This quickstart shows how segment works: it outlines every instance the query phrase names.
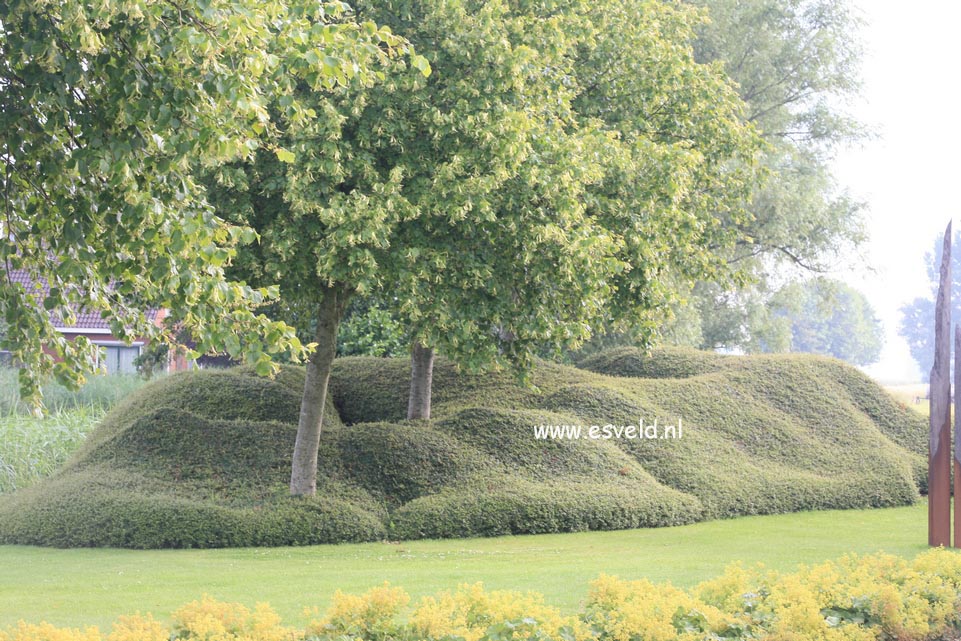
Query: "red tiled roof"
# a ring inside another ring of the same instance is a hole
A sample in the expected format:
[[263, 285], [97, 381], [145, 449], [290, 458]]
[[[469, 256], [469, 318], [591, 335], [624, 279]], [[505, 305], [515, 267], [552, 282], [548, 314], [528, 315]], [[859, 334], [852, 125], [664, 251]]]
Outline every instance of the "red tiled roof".
[[[110, 329], [109, 324], [97, 311], [87, 311], [81, 307], [73, 306], [76, 318], [76, 322], [66, 327], [61, 320], [56, 318], [54, 320], [58, 327], [65, 329], [88, 330], [101, 330]], [[16, 269], [7, 271], [7, 276], [11, 282], [21, 284], [28, 293], [36, 293], [42, 299], [49, 290], [49, 284], [44, 280], [36, 280], [32, 278], [27, 270]], [[156, 319], [159, 310], [151, 309], [147, 311], [147, 318], [153, 323]]]

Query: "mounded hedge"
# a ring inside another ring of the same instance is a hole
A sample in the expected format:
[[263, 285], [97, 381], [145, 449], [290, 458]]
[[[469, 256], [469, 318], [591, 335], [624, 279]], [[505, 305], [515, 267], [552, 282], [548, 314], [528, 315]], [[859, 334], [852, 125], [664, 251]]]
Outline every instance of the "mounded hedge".
[[646, 482], [624, 482], [620, 484], [578, 481], [532, 483], [506, 479], [490, 479], [486, 485], [426, 496], [407, 503], [393, 514], [393, 532], [399, 539], [444, 538], [604, 530], [681, 525], [699, 521], [703, 511], [699, 501], [691, 496]]
[[614, 376], [642, 378], [684, 378], [716, 372], [724, 367], [727, 357], [711, 352], [699, 351], [687, 348], [669, 346], [648, 352], [632, 347], [621, 347], [603, 351], [592, 355], [578, 362], [578, 367], [591, 371]]
[[[336, 361], [319, 456], [319, 493], [312, 499], [291, 499], [286, 493], [303, 379], [303, 370], [287, 368], [274, 380], [259, 378], [246, 369], [181, 373], [144, 386], [113, 410], [59, 474], [33, 487], [0, 498], [0, 542], [58, 546], [203, 547], [304, 544], [396, 538], [481, 536], [676, 525], [704, 519], [811, 509], [887, 506], [911, 503], [923, 487], [926, 422], [855, 369], [834, 360], [805, 356], [730, 357], [673, 349], [652, 352], [622, 348], [591, 357], [578, 368], [542, 363], [533, 374], [533, 386], [521, 386], [509, 373], [464, 374], [442, 359], [435, 366], [433, 421], [403, 422], [409, 373], [404, 359], [347, 358]], [[536, 425], [623, 426], [654, 422], [682, 426], [680, 439], [537, 439]]]

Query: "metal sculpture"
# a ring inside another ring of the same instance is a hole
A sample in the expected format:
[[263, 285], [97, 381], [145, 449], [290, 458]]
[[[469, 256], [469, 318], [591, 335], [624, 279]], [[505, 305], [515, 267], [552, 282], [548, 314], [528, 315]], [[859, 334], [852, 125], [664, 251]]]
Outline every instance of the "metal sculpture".
[[950, 546], [951, 526], [950, 514], [951, 508], [951, 382], [950, 378], [951, 322], [950, 315], [951, 267], [951, 224], [949, 223], [945, 231], [938, 292], [935, 313], [935, 348], [934, 363], [930, 376], [930, 411], [928, 497], [928, 529], [930, 546]]

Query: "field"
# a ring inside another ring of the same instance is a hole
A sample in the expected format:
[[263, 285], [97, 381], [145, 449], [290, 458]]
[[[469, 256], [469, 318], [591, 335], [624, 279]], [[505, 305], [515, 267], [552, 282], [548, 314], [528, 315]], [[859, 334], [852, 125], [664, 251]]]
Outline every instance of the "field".
[[916, 384], [886, 386], [885, 389], [895, 398], [909, 407], [921, 413], [925, 416], [928, 416], [930, 411], [929, 400], [925, 398], [927, 394], [928, 386], [927, 384], [918, 383]]
[[164, 619], [180, 606], [204, 594], [252, 606], [259, 601], [269, 602], [289, 624], [304, 623], [303, 608], [311, 606], [325, 607], [336, 589], [357, 593], [387, 581], [405, 588], [414, 598], [480, 580], [489, 589], [535, 590], [544, 594], [547, 602], [571, 612], [585, 596], [588, 582], [602, 573], [689, 586], [720, 573], [734, 558], [749, 564], [760, 562], [773, 569], [785, 570], [850, 553], [888, 552], [911, 558], [925, 549], [926, 507], [921, 503], [912, 507], [849, 511], [826, 511], [714, 521], [672, 528], [474, 539], [333, 545], [293, 548], [160, 551], [97, 549], [62, 550], [13, 546], [0, 546], [0, 629], [21, 619], [74, 626], [97, 624], [105, 627], [119, 615], [148, 611]]

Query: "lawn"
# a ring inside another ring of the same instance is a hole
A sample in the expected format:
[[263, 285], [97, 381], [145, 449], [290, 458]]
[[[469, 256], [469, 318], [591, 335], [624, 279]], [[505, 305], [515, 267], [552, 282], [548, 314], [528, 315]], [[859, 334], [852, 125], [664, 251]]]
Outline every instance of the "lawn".
[[689, 586], [718, 573], [734, 559], [785, 570], [849, 553], [890, 552], [910, 558], [925, 549], [926, 508], [924, 503], [910, 507], [875, 510], [814, 512], [707, 522], [671, 528], [478, 539], [337, 545], [296, 548], [161, 551], [93, 549], [64, 550], [9, 546], [0, 549], [0, 629], [20, 619], [75, 626], [96, 624], [105, 627], [119, 615], [140, 610], [166, 620], [175, 608], [206, 593], [220, 599], [245, 603], [270, 602], [289, 625], [304, 623], [303, 607], [325, 606], [336, 589], [357, 593], [385, 581], [403, 587], [415, 597], [481, 580], [490, 589], [535, 590], [544, 594], [548, 602], [572, 611], [585, 595], [588, 581], [602, 573]]

